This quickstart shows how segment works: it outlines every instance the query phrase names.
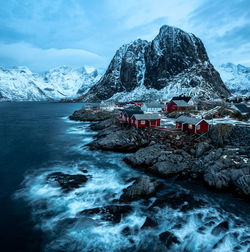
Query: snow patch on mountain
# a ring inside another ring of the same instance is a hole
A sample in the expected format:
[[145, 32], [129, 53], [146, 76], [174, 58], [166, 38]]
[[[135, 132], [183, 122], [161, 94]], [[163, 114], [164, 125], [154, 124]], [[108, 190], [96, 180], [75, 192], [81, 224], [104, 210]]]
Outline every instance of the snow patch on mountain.
[[165, 25], [160, 28], [159, 34], [153, 40], [149, 42], [145, 40], [138, 39], [119, 48], [116, 52], [108, 67], [106, 72], [103, 76], [86, 94], [79, 97], [75, 100], [82, 101], [91, 101], [95, 102], [109, 99], [114, 100], [147, 99], [150, 100], [162, 96], [172, 96], [184, 93], [197, 97], [206, 99], [228, 97], [230, 93], [225, 86], [220, 77], [219, 73], [215, 70], [208, 57], [204, 46], [201, 40], [194, 35], [186, 32], [178, 28]]
[[9, 69], [0, 67], [0, 101], [34, 101], [57, 100], [68, 98], [74, 98], [78, 95], [81, 95], [85, 93], [99, 80], [101, 76], [97, 70], [92, 67], [87, 66], [76, 70], [65, 66], [61, 66], [50, 70], [47, 72], [41, 74], [33, 73], [26, 67], [14, 67]]
[[233, 94], [238, 95], [250, 95], [250, 67], [246, 67], [240, 64], [236, 65], [232, 63], [226, 63], [228, 64], [223, 64], [218, 67], [217, 68], [223, 81], [227, 87]]
[[[194, 65], [189, 71], [185, 71], [173, 77], [171, 80], [167, 79], [162, 79], [163, 82], [167, 82], [167, 85], [163, 88], [159, 90], [152, 88], [147, 88], [143, 85], [141, 85], [130, 92], [119, 92], [112, 96], [109, 100], [114, 100], [114, 101], [118, 100], [124, 102], [132, 100], [162, 100], [163, 98], [169, 100], [174, 96], [178, 96], [184, 94], [193, 98], [190, 99], [194, 102], [201, 98], [205, 99], [218, 98], [220, 97], [214, 92], [214, 88], [197, 72], [192, 69], [202, 69], [202, 65]], [[193, 85], [192, 82], [198, 82], [200, 85]], [[203, 67], [207, 68], [206, 61]]]

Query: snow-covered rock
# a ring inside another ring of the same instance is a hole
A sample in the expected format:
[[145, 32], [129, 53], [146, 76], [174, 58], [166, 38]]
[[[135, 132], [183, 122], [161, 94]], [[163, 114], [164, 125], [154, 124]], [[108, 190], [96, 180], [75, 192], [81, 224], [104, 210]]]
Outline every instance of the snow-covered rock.
[[152, 42], [139, 39], [123, 46], [118, 50], [110, 63], [106, 72], [102, 78], [87, 93], [77, 100], [92, 101], [114, 99], [124, 100], [137, 99], [152, 99], [166, 97], [171, 97], [180, 94], [185, 94], [200, 98], [213, 98], [228, 97], [230, 93], [225, 86], [218, 73], [210, 62], [202, 41], [193, 34], [187, 33], [178, 28], [165, 25], [160, 28], [159, 33]]
[[32, 101], [55, 100], [67, 98], [74, 98], [87, 92], [101, 77], [97, 70], [88, 66], [75, 70], [69, 67], [63, 66], [52, 69], [45, 73], [39, 74], [33, 73], [26, 67], [15, 67], [8, 69], [0, 67], [0, 101]]
[[226, 63], [228, 64], [223, 64], [216, 68], [219, 72], [222, 79], [227, 87], [233, 94], [238, 95], [250, 95], [250, 67], [246, 67], [242, 65], [238, 64], [239, 65], [235, 65], [231, 63]]

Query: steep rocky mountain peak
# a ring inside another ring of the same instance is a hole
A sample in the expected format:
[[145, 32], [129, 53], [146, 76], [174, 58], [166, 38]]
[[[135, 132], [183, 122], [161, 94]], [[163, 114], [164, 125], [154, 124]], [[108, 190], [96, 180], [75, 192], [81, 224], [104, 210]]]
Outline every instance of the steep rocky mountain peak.
[[203, 44], [201, 40], [194, 35], [172, 26], [165, 25], [160, 28], [159, 34], [150, 42], [139, 39], [134, 41], [119, 48], [116, 52], [108, 67], [106, 72], [99, 82], [90, 89], [87, 94], [80, 97], [79, 100], [92, 101], [111, 99], [125, 100], [134, 99], [152, 99], [177, 95], [183, 93], [197, 97], [207, 99], [212, 97], [216, 98], [229, 95], [230, 93], [224, 85], [218, 73], [210, 62]]

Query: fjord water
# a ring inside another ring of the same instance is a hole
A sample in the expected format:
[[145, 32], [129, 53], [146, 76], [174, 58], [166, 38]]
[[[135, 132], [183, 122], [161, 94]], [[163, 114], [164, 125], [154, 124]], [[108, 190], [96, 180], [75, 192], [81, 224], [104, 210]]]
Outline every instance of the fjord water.
[[[210, 192], [195, 184], [182, 183], [176, 184], [172, 180], [164, 181], [164, 187], [157, 197], [168, 192], [189, 193], [198, 200], [202, 199], [207, 204], [198, 208], [194, 207], [187, 211], [177, 208], [172, 208], [168, 206], [156, 207], [153, 211], [149, 210], [156, 197], [147, 201], [143, 200], [131, 203], [132, 210], [128, 215], [122, 216], [121, 221], [117, 223], [102, 219], [101, 214], [91, 215], [78, 215], [83, 210], [115, 204], [125, 188], [132, 183], [129, 179], [140, 175], [140, 172], [130, 168], [121, 161], [124, 154], [108, 152], [90, 151], [86, 145], [96, 133], [89, 129], [90, 123], [69, 121], [68, 116], [75, 110], [81, 108], [82, 104], [36, 103], [0, 103], [0, 199], [1, 251], [148, 251], [248, 251], [250, 242], [250, 227], [249, 204], [230, 195]], [[66, 174], [87, 174], [89, 180], [85, 185], [68, 192], [64, 192], [58, 187], [47, 182], [47, 175], [54, 172], [62, 172]], [[178, 239], [180, 243], [174, 243], [168, 248], [160, 243], [157, 235], [166, 231], [171, 231]], [[140, 230], [147, 216], [154, 218], [159, 226]], [[227, 221], [229, 225], [228, 229], [215, 235], [210, 232], [222, 221]]]

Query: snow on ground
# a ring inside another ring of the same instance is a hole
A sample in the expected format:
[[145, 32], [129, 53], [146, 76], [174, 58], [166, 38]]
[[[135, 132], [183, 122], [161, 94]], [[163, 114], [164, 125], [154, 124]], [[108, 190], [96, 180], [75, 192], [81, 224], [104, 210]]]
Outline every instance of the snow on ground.
[[241, 126], [245, 126], [250, 127], [250, 122], [249, 120], [245, 122], [246, 121], [241, 121], [227, 117], [223, 117], [225, 118], [218, 118], [210, 120], [206, 120], [210, 125], [219, 124], [219, 123], [224, 124], [229, 124]]
[[175, 128], [176, 124], [176, 119], [174, 118], [169, 118], [162, 116], [161, 121], [161, 125], [162, 127], [171, 128]]

